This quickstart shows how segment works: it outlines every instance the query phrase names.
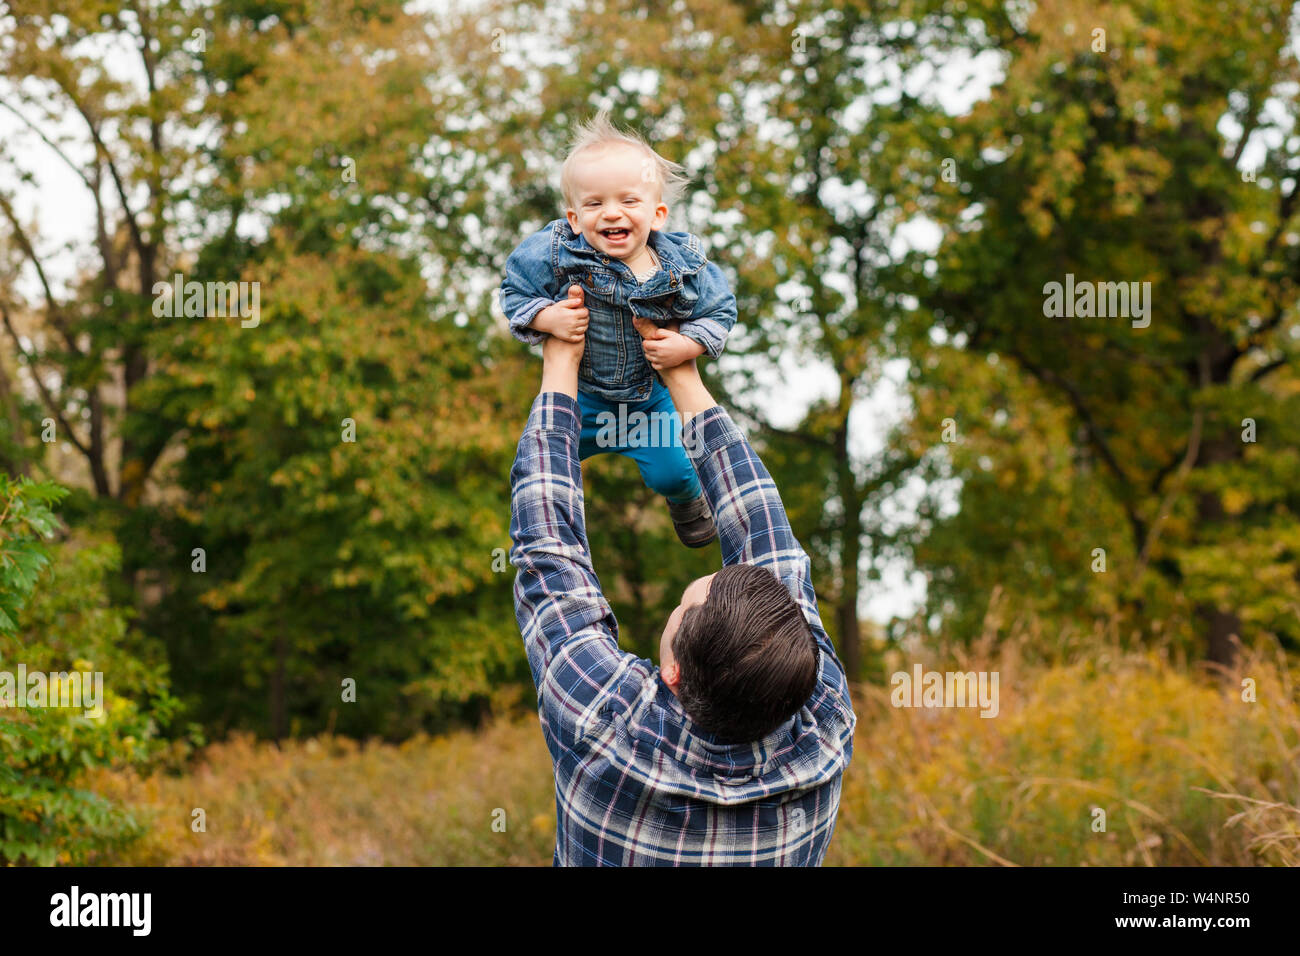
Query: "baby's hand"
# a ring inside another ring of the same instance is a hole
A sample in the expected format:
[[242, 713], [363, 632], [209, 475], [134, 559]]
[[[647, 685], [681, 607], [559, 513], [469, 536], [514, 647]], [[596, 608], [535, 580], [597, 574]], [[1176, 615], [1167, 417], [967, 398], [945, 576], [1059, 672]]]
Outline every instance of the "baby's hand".
[[643, 339], [643, 350], [651, 367], [657, 370], [669, 369], [698, 357], [705, 351], [704, 346], [677, 332], [678, 324], [673, 322], [661, 329], [648, 320], [637, 318], [632, 321], [634, 326]]
[[576, 343], [583, 340], [589, 321], [589, 313], [583, 304], [583, 289], [575, 283], [569, 287], [569, 298], [542, 309], [529, 324], [532, 329], [548, 333], [567, 342]]

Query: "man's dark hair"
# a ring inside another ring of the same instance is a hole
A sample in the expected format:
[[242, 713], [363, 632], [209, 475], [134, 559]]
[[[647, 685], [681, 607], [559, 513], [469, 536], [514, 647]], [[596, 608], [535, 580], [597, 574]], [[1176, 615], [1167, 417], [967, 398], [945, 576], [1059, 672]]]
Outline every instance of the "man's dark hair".
[[757, 741], [771, 732], [803, 706], [816, 688], [817, 646], [810, 625], [785, 585], [768, 569], [747, 563], [725, 566], [710, 581], [707, 601], [685, 611], [671, 648], [682, 675], [676, 692], [685, 711], [695, 723], [725, 744]]

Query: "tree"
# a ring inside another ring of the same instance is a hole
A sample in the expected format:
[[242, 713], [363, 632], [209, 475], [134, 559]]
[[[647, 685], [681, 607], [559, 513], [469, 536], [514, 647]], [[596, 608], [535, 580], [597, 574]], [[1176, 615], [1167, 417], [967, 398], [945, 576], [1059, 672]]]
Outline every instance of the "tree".
[[[453, 239], [473, 212], [458, 208], [469, 180], [442, 168], [443, 147], [456, 137], [454, 114], [441, 114], [427, 75], [431, 42], [450, 48], [455, 37], [392, 5], [338, 3], [251, 18], [226, 9], [214, 30], [207, 111], [222, 120], [209, 157], [214, 176], [197, 198], [207, 220], [225, 227], [195, 261], [199, 274], [239, 277], [263, 289], [261, 322], [246, 330], [230, 320], [195, 323], [157, 347], [171, 373], [144, 392], [156, 428], [184, 432], [186, 455], [173, 472], [184, 505], [170, 513], [165, 573], [172, 595], [153, 621], [177, 660], [177, 681], [215, 726], [248, 725], [281, 737], [300, 726], [399, 736], [479, 713], [500, 681], [527, 676], [512, 610], [509, 579], [493, 556], [508, 545], [508, 468], [526, 406], [521, 354], [504, 353], [483, 297], [468, 294], [476, 278]], [[196, 573], [194, 547], [202, 548], [205, 569]]]
[[[7, 41], [0, 52], [0, 103], [28, 133], [0, 149], [0, 160], [21, 182], [34, 183], [33, 166], [49, 157], [71, 169], [96, 213], [91, 244], [97, 266], [61, 292], [29, 224], [20, 221], [10, 196], [0, 191], [0, 242], [12, 273], [20, 262], [36, 279], [40, 288], [39, 333], [27, 344], [14, 323], [20, 305], [9, 292], [0, 296], [0, 321], [47, 414], [57, 421], [59, 439], [70, 443], [85, 460], [96, 496], [132, 507], [141, 501], [154, 468], [172, 436], [154, 431], [144, 439], [129, 426], [136, 414], [136, 389], [157, 372], [145, 340], [156, 327], [149, 308], [180, 211], [193, 154], [182, 136], [194, 98], [192, 32], [201, 31], [202, 15], [173, 4], [66, 4], [40, 2], [7, 7], [2, 19]], [[108, 68], [104, 47], [125, 52], [144, 77], [143, 87], [125, 81]], [[15, 404], [17, 384], [4, 376], [5, 402]]]
[[[140, 624], [168, 648], [178, 693], [213, 727], [249, 726], [281, 736], [299, 725], [398, 735], [482, 710], [496, 681], [528, 678], [511, 611], [509, 576], [495, 567], [494, 553], [508, 546], [508, 466], [527, 405], [523, 352], [503, 343], [483, 280], [503, 234], [475, 235], [510, 150], [460, 119], [482, 109], [483, 95], [465, 71], [457, 26], [403, 10], [401, 3], [224, 3], [183, 12], [173, 6], [83, 7], [66, 17], [52, 5], [27, 6], [12, 16], [3, 69], [15, 95], [4, 97], [40, 144], [77, 173], [98, 213], [95, 268], [61, 295], [27, 223], [6, 216], [10, 272], [24, 266], [44, 290], [33, 336], [11, 326], [6, 336], [26, 376], [6, 377], [8, 408], [21, 411], [30, 391], [86, 460], [98, 505], [121, 540], [126, 581], [116, 598], [141, 610]], [[187, 311], [168, 294], [175, 277], [256, 295], [258, 315]], [[143, 86], [114, 75], [102, 50], [123, 43], [141, 64]], [[78, 120], [93, 148], [81, 151], [52, 132], [68, 115]], [[24, 462], [39, 462], [43, 447], [24, 434]], [[342, 703], [344, 679], [357, 681], [356, 703]], [[26, 152], [5, 157], [19, 169]]]
[[[945, 221], [946, 237], [936, 281], [924, 300], [947, 333], [975, 353], [1009, 358], [1069, 411], [1108, 498], [1124, 513], [1123, 535], [1079, 539], [1069, 563], [1082, 568], [1094, 546], [1126, 556], [1109, 570], [1123, 578], [1128, 611], [1155, 618], [1184, 607], [1197, 616], [1207, 658], [1224, 664], [1232, 658], [1232, 635], [1268, 630], [1295, 641], [1294, 605], [1300, 594], [1300, 528], [1297, 524], [1295, 338], [1297, 140], [1276, 134], [1294, 119], [1293, 100], [1277, 94], [1297, 78], [1289, 43], [1289, 3], [1254, 3], [1249, 13], [1206, 2], [1172, 7], [1147, 2], [1114, 7], [1105, 18], [1071, 8], [1040, 8], [1021, 30], [1002, 34], [998, 43], [1009, 56], [1005, 79], [962, 127], [978, 146], [958, 157], [959, 179], [971, 187]], [[1099, 290], [1092, 308], [1082, 296], [1057, 315], [1048, 284], [1068, 279]], [[1121, 290], [1138, 295], [1149, 289], [1150, 313], [1104, 311]], [[1264, 149], [1263, 165], [1254, 173], [1241, 168], [1249, 143]], [[1260, 438], [1246, 437], [1253, 421]]]

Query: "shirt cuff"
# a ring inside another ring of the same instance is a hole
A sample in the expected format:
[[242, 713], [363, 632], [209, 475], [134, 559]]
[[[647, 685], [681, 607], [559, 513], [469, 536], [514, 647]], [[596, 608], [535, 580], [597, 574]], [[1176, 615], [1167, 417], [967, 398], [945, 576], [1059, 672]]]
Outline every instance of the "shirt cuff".
[[695, 415], [685, 423], [683, 430], [683, 443], [691, 458], [706, 458], [728, 446], [744, 440], [743, 435], [726, 410], [720, 405], [715, 405]]
[[537, 430], [558, 430], [570, 432], [577, 441], [581, 436], [581, 413], [577, 401], [572, 397], [562, 392], [551, 391], [539, 394], [534, 400], [524, 431]]

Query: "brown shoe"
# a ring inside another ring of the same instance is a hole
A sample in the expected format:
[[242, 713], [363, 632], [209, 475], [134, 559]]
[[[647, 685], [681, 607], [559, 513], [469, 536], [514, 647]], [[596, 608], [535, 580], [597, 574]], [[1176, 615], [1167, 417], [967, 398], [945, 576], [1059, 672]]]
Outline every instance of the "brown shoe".
[[681, 503], [667, 502], [677, 535], [683, 544], [692, 548], [703, 548], [717, 538], [716, 528], [706, 496], [702, 492], [695, 501]]

